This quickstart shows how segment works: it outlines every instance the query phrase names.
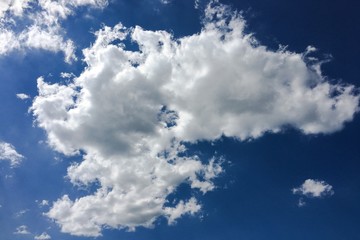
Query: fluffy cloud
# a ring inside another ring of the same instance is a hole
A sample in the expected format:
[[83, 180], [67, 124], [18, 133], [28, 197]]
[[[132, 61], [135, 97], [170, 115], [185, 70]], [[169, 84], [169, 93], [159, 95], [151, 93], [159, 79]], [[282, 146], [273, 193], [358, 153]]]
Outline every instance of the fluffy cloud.
[[305, 196], [310, 197], [318, 198], [326, 196], [330, 196], [334, 194], [333, 187], [324, 181], [315, 180], [311, 179], [307, 179], [300, 187], [292, 189], [293, 194], [297, 194]]
[[[107, 0], [62, 0], [58, 1], [50, 0], [38, 0], [34, 1], [26, 0], [0, 0], [0, 55], [4, 55], [9, 53], [14, 50], [39, 49], [55, 52], [63, 52], [65, 57], [65, 61], [69, 63], [76, 59], [75, 53], [75, 47], [73, 41], [64, 37], [65, 31], [61, 26], [61, 22], [71, 15], [75, 14], [75, 8], [87, 6], [98, 8], [104, 8], [107, 4]], [[21, 29], [21, 21], [31, 22], [18, 32], [13, 31], [14, 28]]]
[[21, 235], [25, 235], [32, 234], [28, 231], [28, 227], [26, 225], [22, 225], [18, 227], [17, 227], [15, 232], [14, 233], [14, 234]]
[[15, 147], [9, 143], [4, 142], [0, 141], [0, 160], [5, 160], [10, 161], [11, 166], [15, 167], [15, 166], [19, 165], [22, 160], [23, 158], [24, 160], [24, 156], [20, 154], [16, 151]]
[[50, 240], [51, 238], [51, 236], [45, 232], [40, 235], [37, 235], [33, 238], [36, 240]]
[[[175, 40], [167, 31], [147, 31], [138, 26], [128, 29], [119, 24], [114, 27], [105, 27], [96, 33], [97, 39], [92, 46], [84, 50], [84, 61], [88, 65], [80, 75], [67, 84], [48, 84], [42, 76], [38, 80], [38, 94], [31, 108], [38, 126], [47, 131], [48, 143], [53, 149], [66, 155], [82, 154], [83, 161], [68, 167], [68, 177], [74, 185], [100, 186], [94, 193], [73, 200], [67, 194], [57, 200], [46, 215], [58, 223], [63, 231], [74, 235], [99, 236], [103, 227], [134, 229], [139, 226], [152, 227], [160, 216], [166, 217], [170, 225], [184, 214], [195, 214], [202, 208], [195, 197], [168, 202], [168, 198], [180, 184], [185, 183], [195, 191], [205, 193], [214, 189], [213, 179], [222, 172], [221, 159], [202, 159], [188, 152], [185, 145], [202, 140], [214, 141], [223, 136], [232, 137], [242, 140], [260, 137], [267, 132], [280, 132], [284, 126], [292, 126], [307, 134], [330, 133], [341, 129], [346, 121], [351, 121], [358, 108], [359, 96], [354, 93], [354, 87], [350, 85], [332, 84], [326, 81], [320, 70], [320, 63], [307, 61], [308, 52], [300, 54], [283, 50], [271, 51], [257, 43], [256, 39], [244, 33], [245, 21], [225, 6], [213, 3], [207, 7], [202, 32]], [[125, 49], [128, 38], [139, 45], [140, 51]]]

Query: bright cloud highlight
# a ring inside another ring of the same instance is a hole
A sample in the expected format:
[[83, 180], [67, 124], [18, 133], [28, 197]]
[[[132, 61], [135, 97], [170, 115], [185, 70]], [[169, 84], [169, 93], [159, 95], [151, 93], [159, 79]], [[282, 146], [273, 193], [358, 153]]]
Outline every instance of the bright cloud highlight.
[[[165, 217], [170, 225], [185, 214], [196, 214], [202, 207], [195, 197], [168, 202], [168, 196], [174, 193], [180, 184], [185, 183], [193, 190], [205, 193], [214, 189], [214, 180], [223, 170], [221, 158], [202, 159], [188, 152], [184, 145], [202, 140], [215, 141], [223, 136], [245, 140], [259, 137], [268, 132], [280, 132], [284, 126], [291, 126], [306, 134], [330, 133], [341, 129], [346, 121], [351, 121], [358, 108], [359, 96], [354, 93], [354, 86], [328, 83], [321, 74], [320, 63], [308, 63], [306, 54], [293, 53], [285, 50], [272, 51], [258, 44], [254, 37], [244, 33], [245, 21], [225, 6], [213, 3], [207, 7], [203, 28], [200, 33], [177, 39], [165, 31], [147, 31], [138, 26], [129, 29], [120, 24], [113, 27], [105, 27], [96, 33], [97, 39], [91, 47], [83, 50], [86, 67], [82, 73], [67, 84], [48, 84], [42, 76], [38, 80], [39, 95], [35, 98], [31, 108], [37, 125], [46, 131], [49, 145], [57, 151], [69, 156], [84, 153], [82, 162], [68, 167], [68, 177], [74, 185], [91, 186], [98, 183], [99, 188], [92, 194], [72, 200], [71, 196], [65, 195], [55, 201], [46, 215], [59, 224], [63, 232], [83, 236], [100, 236], [103, 227], [133, 229], [140, 226], [153, 227], [157, 219]], [[128, 50], [125, 43], [129, 39], [139, 45], [140, 51]]]

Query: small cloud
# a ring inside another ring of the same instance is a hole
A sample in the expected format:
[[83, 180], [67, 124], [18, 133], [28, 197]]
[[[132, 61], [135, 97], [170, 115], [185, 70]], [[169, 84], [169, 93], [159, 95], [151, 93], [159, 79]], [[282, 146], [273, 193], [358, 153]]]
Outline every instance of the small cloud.
[[163, 4], [167, 4], [171, 3], [171, 0], [161, 0], [159, 1]]
[[16, 93], [16, 97], [22, 100], [25, 100], [30, 98], [30, 96], [26, 94], [22, 93], [18, 93], [17, 95]]
[[13, 175], [9, 174], [6, 174], [5, 177], [5, 179], [9, 179], [13, 178]]
[[9, 160], [11, 164], [12, 167], [14, 167], [20, 164], [21, 160], [25, 157], [16, 151], [14, 146], [8, 143], [0, 141], [0, 160]]
[[61, 78], [67, 78], [65, 79], [73, 78], [76, 76], [72, 73], [65, 72], [61, 72], [60, 75]]
[[55, 156], [54, 159], [55, 162], [58, 163], [62, 162], [63, 160], [61, 157], [57, 156]]
[[21, 217], [29, 211], [29, 209], [25, 209], [23, 210], [22, 210], [16, 213], [15, 213], [14, 217], [15, 215], [15, 218], [17, 218]]
[[188, 202], [181, 201], [173, 208], [165, 208], [165, 213], [166, 213], [169, 225], [172, 225], [176, 223], [176, 219], [180, 218], [182, 215], [187, 214], [193, 215], [198, 212], [201, 208], [201, 206], [197, 201], [195, 198], [191, 198]]
[[28, 230], [27, 226], [26, 225], [22, 225], [18, 227], [17, 227], [15, 232], [13, 233], [15, 234], [24, 235], [31, 234]]
[[315, 180], [311, 179], [307, 179], [300, 187], [292, 189], [293, 194], [297, 194], [302, 195], [308, 197], [318, 198], [326, 196], [330, 196], [334, 194], [333, 187], [324, 181]]
[[49, 201], [47, 200], [43, 200], [41, 201], [39, 200], [34, 201], [41, 207], [48, 206], [49, 205]]
[[297, 207], [303, 207], [307, 204], [306, 203], [303, 198], [300, 198], [297, 205], [299, 206]]
[[50, 240], [51, 238], [51, 236], [45, 232], [44, 231], [41, 235], [37, 235], [33, 238], [36, 240]]

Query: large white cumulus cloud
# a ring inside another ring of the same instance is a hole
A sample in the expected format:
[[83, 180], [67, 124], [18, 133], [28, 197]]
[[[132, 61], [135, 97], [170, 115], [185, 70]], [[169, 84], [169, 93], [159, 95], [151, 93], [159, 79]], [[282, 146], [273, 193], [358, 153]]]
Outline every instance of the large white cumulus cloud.
[[[213, 141], [224, 135], [242, 140], [259, 137], [267, 132], [278, 132], [285, 126], [292, 126], [307, 134], [313, 133], [330, 133], [341, 129], [346, 121], [350, 121], [358, 110], [359, 96], [354, 93], [354, 86], [326, 82], [319, 69], [319, 63], [307, 63], [305, 54], [298, 54], [282, 50], [271, 51], [258, 44], [252, 36], [244, 33], [244, 20], [224, 6], [213, 3], [207, 7], [203, 28], [200, 33], [174, 40], [170, 33], [163, 31], [145, 31], [140, 26], [128, 29], [119, 24], [112, 28], [105, 27], [97, 32], [97, 40], [92, 46], [84, 50], [85, 61], [88, 65], [82, 74], [67, 84], [48, 84], [41, 76], [38, 80], [39, 95], [34, 100], [32, 108], [37, 124], [47, 132], [49, 144], [56, 150], [67, 155], [83, 154], [82, 163], [71, 165], [68, 169], [68, 178], [76, 185], [99, 184], [96, 193], [72, 200], [67, 194], [57, 200], [47, 214], [61, 226], [62, 231], [76, 235], [99, 236], [103, 227], [134, 229], [139, 226], [152, 227], [157, 219], [162, 216], [167, 217], [170, 225], [184, 214], [194, 214], [200, 210], [200, 204], [195, 196], [169, 203], [168, 198], [181, 183], [187, 183], [193, 189], [206, 193], [214, 188], [213, 179], [222, 172], [221, 159], [213, 158], [205, 161], [187, 153], [183, 143], [204, 140]], [[138, 44], [139, 50], [126, 49], [128, 39]]]

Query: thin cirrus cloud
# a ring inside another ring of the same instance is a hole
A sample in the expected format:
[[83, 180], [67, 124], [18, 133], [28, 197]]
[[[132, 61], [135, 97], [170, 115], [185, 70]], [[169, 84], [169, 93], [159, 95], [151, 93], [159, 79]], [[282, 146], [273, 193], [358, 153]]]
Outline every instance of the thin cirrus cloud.
[[[34, 1], [30, 0], [2, 0], [0, 3], [0, 55], [6, 55], [15, 50], [40, 49], [55, 52], [63, 52], [66, 62], [70, 63], [78, 58], [75, 55], [75, 45], [73, 41], [64, 37], [65, 31], [60, 24], [65, 20], [71, 15], [75, 15], [75, 9], [81, 7], [89, 7], [102, 9], [108, 4], [106, 0], [62, 0], [58, 1], [46, 0], [38, 0]], [[15, 31], [14, 29], [21, 29], [21, 23], [19, 27], [19, 23], [23, 21], [27, 22], [23, 29]]]
[[[194, 215], [200, 211], [202, 203], [195, 197], [168, 202], [168, 198], [180, 184], [185, 183], [194, 191], [205, 193], [215, 188], [214, 179], [224, 172], [222, 158], [202, 159], [188, 152], [184, 143], [195, 143], [200, 140], [215, 141], [223, 136], [246, 140], [260, 137], [268, 132], [276, 133], [290, 125], [305, 134], [331, 133], [342, 129], [345, 122], [351, 121], [358, 108], [359, 96], [354, 93], [354, 85], [330, 84], [320, 72], [320, 63], [306, 60], [312, 49], [300, 54], [282, 50], [272, 51], [259, 44], [253, 36], [244, 33], [245, 20], [229, 8], [214, 1], [209, 4], [205, 11], [204, 25], [200, 33], [176, 39], [167, 31], [148, 31], [140, 27], [126, 28], [120, 23], [113, 27], [104, 27], [96, 32], [96, 41], [88, 48], [83, 50], [86, 67], [82, 73], [65, 84], [48, 84], [42, 76], [38, 78], [38, 95], [34, 100], [31, 109], [37, 125], [46, 131], [50, 146], [55, 150], [69, 156], [82, 153], [82, 162], [68, 166], [68, 177], [73, 184], [79, 186], [91, 186], [95, 183], [100, 185], [94, 193], [72, 200], [70, 195], [64, 195], [54, 202], [46, 215], [60, 225], [63, 232], [81, 236], [100, 236], [103, 228], [112, 228], [134, 230], [139, 226], [152, 227], [158, 218], [165, 217], [171, 225], [183, 215]], [[139, 45], [139, 51], [126, 49], [126, 43], [129, 39]], [[119, 41], [124, 44], [114, 44]]]

